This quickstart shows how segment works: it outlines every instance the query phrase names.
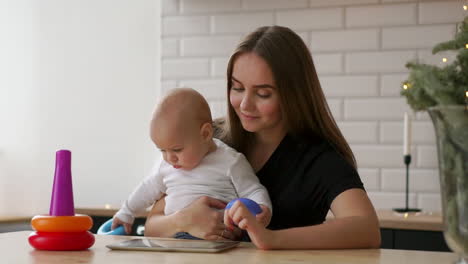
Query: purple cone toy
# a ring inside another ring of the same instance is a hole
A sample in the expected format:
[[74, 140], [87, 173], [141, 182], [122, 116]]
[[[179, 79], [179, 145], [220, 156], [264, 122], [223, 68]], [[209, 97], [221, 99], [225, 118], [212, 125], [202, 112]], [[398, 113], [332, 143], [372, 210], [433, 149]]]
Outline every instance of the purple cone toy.
[[68, 150], [60, 150], [56, 152], [56, 163], [54, 179], [52, 193], [49, 215], [54, 216], [75, 216], [74, 208], [73, 191], [72, 185], [71, 170], [71, 152]]

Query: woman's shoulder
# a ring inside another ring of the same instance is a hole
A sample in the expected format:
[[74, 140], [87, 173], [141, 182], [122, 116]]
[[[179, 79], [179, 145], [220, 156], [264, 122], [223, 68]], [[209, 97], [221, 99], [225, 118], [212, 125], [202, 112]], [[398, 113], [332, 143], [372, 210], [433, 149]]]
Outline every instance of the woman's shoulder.
[[303, 163], [308, 164], [311, 168], [338, 169], [351, 169], [352, 167], [331, 143], [320, 137], [316, 136], [312, 136], [308, 137], [287, 135], [285, 138], [285, 153], [298, 157]]
[[330, 186], [330, 189], [336, 189], [340, 186], [352, 186], [362, 188], [362, 183], [355, 167], [346, 160], [331, 143], [318, 138], [312, 139], [299, 139], [295, 138], [298, 153], [301, 153], [298, 159], [298, 164], [299, 171], [307, 175], [322, 175], [327, 177], [319, 177], [320, 181]]

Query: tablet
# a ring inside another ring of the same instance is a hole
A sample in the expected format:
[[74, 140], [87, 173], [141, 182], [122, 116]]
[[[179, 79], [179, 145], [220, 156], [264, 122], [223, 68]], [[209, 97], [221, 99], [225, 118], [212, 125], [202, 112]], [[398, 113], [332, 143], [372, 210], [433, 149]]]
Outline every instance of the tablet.
[[241, 242], [237, 241], [218, 241], [196, 240], [181, 239], [161, 238], [137, 238], [139, 239], [134, 239], [122, 241], [114, 244], [107, 245], [105, 246], [109, 248], [115, 250], [128, 250], [151, 251], [162, 251], [185, 252], [220, 252], [227, 249], [235, 247]]

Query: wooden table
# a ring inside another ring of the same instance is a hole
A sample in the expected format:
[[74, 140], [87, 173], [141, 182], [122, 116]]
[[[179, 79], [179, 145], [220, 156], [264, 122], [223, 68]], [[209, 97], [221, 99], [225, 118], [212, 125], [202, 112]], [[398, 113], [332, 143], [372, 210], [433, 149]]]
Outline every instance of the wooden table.
[[109, 250], [104, 245], [131, 238], [127, 236], [104, 236], [96, 235], [96, 242], [89, 250], [73, 252], [57, 251], [42, 251], [34, 250], [29, 244], [27, 240], [30, 231], [0, 233], [0, 241], [1, 263], [9, 263], [21, 264], [26, 263], [39, 264], [91, 263], [135, 263], [139, 264], [152, 263], [231, 263], [235, 264], [258, 263], [314, 263], [329, 264], [333, 263], [362, 264], [393, 264], [398, 263], [425, 264], [454, 263], [458, 257], [453, 253], [380, 249], [350, 250], [276, 250], [268, 251], [258, 250], [250, 243], [242, 243], [239, 247], [220, 253], [184, 253], [162, 252], [120, 251]]

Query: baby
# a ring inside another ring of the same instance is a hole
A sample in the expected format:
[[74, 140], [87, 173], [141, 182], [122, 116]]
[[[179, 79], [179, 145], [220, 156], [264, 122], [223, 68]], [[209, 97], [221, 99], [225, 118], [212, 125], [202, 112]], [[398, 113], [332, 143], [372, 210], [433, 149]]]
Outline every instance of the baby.
[[[163, 159], [157, 163], [149, 176], [144, 179], [123, 204], [122, 208], [115, 214], [112, 228], [124, 225], [126, 232], [130, 233], [135, 215], [142, 212], [166, 194], [164, 211], [167, 216], [186, 207], [202, 196], [209, 196], [227, 202], [240, 197], [248, 198], [258, 203], [268, 219], [262, 219], [261, 223], [269, 223], [271, 216], [271, 202], [266, 189], [262, 186], [244, 155], [236, 151], [217, 139], [213, 138], [212, 118], [208, 104], [201, 94], [192, 89], [184, 88], [174, 89], [165, 96], [154, 112], [150, 129], [151, 139], [162, 153]], [[176, 234], [175, 237], [197, 239], [197, 238], [185, 233], [186, 234]]]

